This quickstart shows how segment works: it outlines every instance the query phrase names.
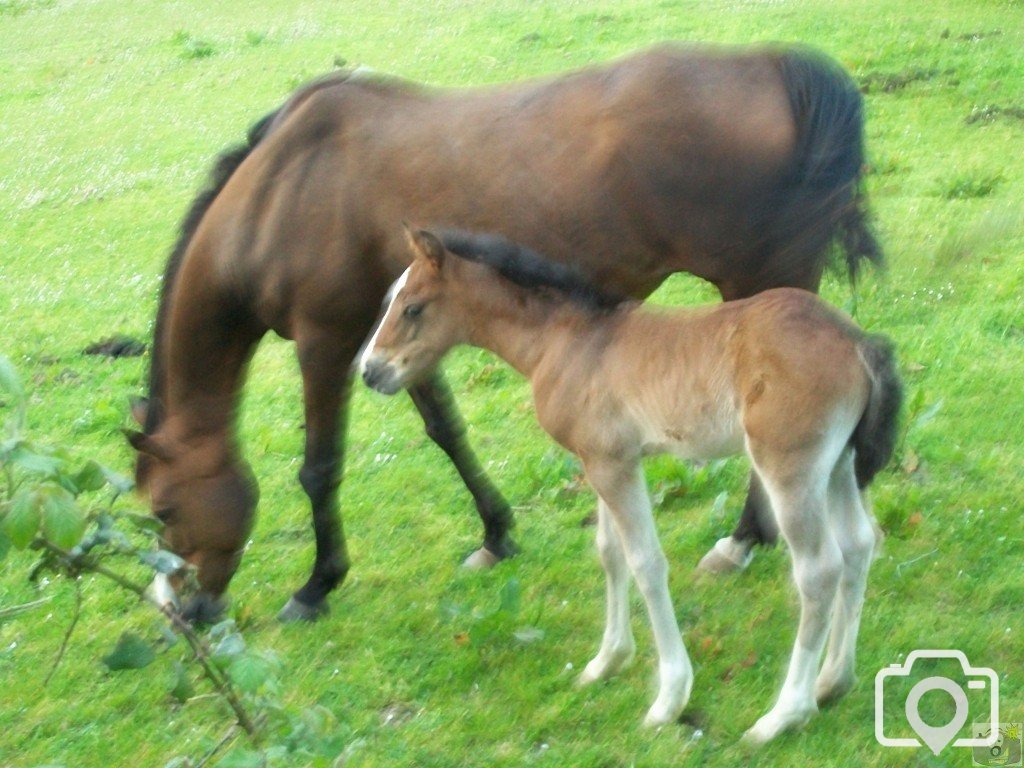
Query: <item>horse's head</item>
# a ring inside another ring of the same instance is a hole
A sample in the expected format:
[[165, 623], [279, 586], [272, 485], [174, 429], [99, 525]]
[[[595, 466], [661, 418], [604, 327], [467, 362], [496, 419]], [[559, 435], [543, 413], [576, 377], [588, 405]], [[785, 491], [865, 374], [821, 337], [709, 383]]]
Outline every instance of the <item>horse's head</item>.
[[406, 233], [414, 256], [412, 263], [390, 289], [385, 299], [386, 311], [360, 359], [360, 368], [366, 385], [385, 394], [392, 394], [414, 383], [423, 375], [433, 369], [447, 351], [465, 339], [465, 328], [453, 306], [453, 293], [457, 288], [447, 277], [446, 262], [451, 261], [439, 239], [427, 232], [406, 229]]
[[129, 443], [138, 451], [136, 467], [136, 487], [141, 494], [148, 495], [154, 515], [164, 523], [164, 537], [172, 551], [195, 567], [200, 591], [182, 612], [189, 618], [212, 621], [224, 608], [223, 596], [239, 562], [251, 526], [258, 495], [257, 486], [248, 467], [225, 448], [221, 440], [198, 441], [194, 444], [177, 442], [158, 431], [151, 436], [137, 431], [128, 434]]

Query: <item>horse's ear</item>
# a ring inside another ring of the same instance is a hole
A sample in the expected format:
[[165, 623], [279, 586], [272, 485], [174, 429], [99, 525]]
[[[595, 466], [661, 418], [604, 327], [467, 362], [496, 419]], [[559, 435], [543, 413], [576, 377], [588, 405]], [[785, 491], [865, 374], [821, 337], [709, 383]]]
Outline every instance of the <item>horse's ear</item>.
[[411, 247], [416, 257], [427, 259], [434, 269], [439, 271], [443, 263], [445, 251], [443, 244], [435, 235], [425, 230], [411, 228], [406, 223], [405, 230]]
[[149, 399], [144, 397], [130, 397], [130, 411], [133, 419], [141, 426], [145, 426], [149, 411], [150, 406]]
[[132, 430], [124, 430], [124, 433], [130, 445], [138, 452], [158, 459], [162, 461], [168, 461], [171, 457], [170, 451], [157, 439], [151, 435]]

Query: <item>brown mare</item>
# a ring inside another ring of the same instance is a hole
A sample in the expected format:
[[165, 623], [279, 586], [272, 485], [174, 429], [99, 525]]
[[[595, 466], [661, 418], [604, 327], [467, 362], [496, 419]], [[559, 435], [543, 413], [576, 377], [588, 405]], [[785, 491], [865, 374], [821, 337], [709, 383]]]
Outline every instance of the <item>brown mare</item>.
[[[463, 342], [493, 351], [530, 380], [539, 423], [557, 442], [580, 458], [586, 477], [598, 495], [598, 544], [607, 579], [607, 624], [599, 652], [582, 673], [581, 684], [613, 676], [633, 655], [634, 644], [629, 621], [629, 573], [634, 577], [647, 606], [659, 656], [660, 689], [645, 722], [656, 725], [675, 721], [689, 699], [693, 675], [668, 592], [667, 563], [659, 543], [641, 467], [642, 456], [670, 452], [689, 459], [709, 459], [746, 451], [768, 499], [772, 520], [788, 544], [801, 603], [799, 628], [788, 672], [775, 706], [748, 731], [745, 738], [758, 744], [807, 721], [820, 704], [844, 695], [854, 683], [855, 647], [868, 570], [876, 542], [875, 526], [862, 501], [862, 490], [888, 461], [894, 446], [902, 392], [890, 346], [882, 336], [868, 336], [811, 292], [790, 288], [772, 289], [752, 298], [670, 313], [647, 310], [632, 301], [611, 309], [615, 302], [577, 280], [572, 271], [500, 239], [459, 234], [440, 240], [423, 231], [410, 236], [416, 258], [392, 288], [388, 309], [361, 358], [362, 378], [372, 387], [389, 395], [419, 380], [452, 347]], [[831, 624], [831, 639], [820, 675], [818, 667]]]
[[[852, 275], [861, 259], [881, 259], [861, 208], [862, 102], [854, 83], [834, 62], [801, 48], [715, 49], [665, 46], [606, 65], [536, 82], [468, 91], [430, 90], [397, 80], [354, 74], [333, 76], [305, 88], [251, 129], [248, 144], [222, 156], [209, 189], [194, 201], [166, 270], [155, 329], [149, 399], [136, 410], [145, 430], [129, 438], [139, 453], [136, 476], [175, 551], [197, 566], [201, 592], [187, 612], [199, 616], [216, 612], [241, 555], [256, 504], [256, 485], [236, 446], [235, 427], [238, 396], [254, 347], [268, 330], [295, 341], [304, 384], [306, 440], [300, 482], [311, 500], [316, 546], [312, 575], [283, 610], [283, 618], [314, 617], [350, 567], [336, 504], [351, 364], [377, 317], [385, 290], [408, 265], [402, 220], [500, 233], [578, 268], [609, 291], [644, 298], [673, 272], [687, 271], [712, 282], [728, 300], [779, 285], [817, 289], [832, 241], [842, 246]], [[477, 562], [507, 556], [512, 550], [510, 508], [478, 466], [442, 379], [436, 374], [409, 390], [430, 435], [450, 456], [475, 500], [486, 531]], [[756, 482], [731, 547], [708, 556], [728, 565], [760, 540], [771, 539], [757, 525], [759, 495]]]

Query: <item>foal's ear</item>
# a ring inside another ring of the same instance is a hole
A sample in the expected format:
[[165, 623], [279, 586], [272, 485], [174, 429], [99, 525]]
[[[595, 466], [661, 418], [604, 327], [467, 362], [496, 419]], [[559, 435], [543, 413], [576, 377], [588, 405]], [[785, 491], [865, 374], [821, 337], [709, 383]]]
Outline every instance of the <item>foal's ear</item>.
[[406, 233], [413, 251], [417, 258], [425, 258], [435, 270], [440, 270], [444, 259], [445, 248], [437, 237], [428, 231], [420, 229], [411, 229], [406, 224]]

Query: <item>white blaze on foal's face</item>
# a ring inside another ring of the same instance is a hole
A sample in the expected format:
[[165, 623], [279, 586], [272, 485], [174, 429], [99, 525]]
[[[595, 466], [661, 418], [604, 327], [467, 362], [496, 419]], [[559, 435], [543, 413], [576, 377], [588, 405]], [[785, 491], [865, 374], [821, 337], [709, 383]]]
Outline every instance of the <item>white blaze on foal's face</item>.
[[[392, 333], [389, 329], [396, 311], [396, 304], [395, 299], [407, 282], [412, 267], [408, 267], [402, 274], [390, 287], [385, 296], [384, 303], [386, 307], [382, 317], [361, 356], [359, 366], [360, 374], [370, 387], [384, 391], [380, 388], [382, 372], [389, 363], [389, 353], [387, 341]], [[384, 333], [384, 343], [380, 342]]]
[[458, 290], [457, 285], [445, 277], [449, 271], [443, 266], [451, 257], [437, 238], [427, 232], [407, 230], [408, 243], [413, 254], [413, 263], [390, 288], [387, 308], [377, 329], [368, 343], [360, 361], [361, 374], [367, 385], [385, 394], [392, 394], [416, 381], [423, 374], [432, 370], [447, 351], [461, 340], [458, 322], [452, 311], [458, 301], [449, 301], [449, 292]]

